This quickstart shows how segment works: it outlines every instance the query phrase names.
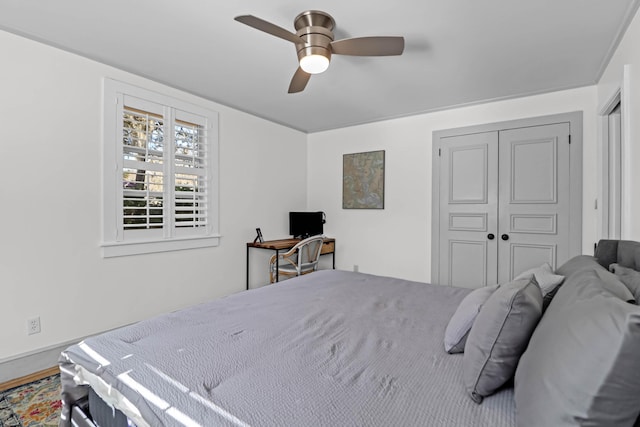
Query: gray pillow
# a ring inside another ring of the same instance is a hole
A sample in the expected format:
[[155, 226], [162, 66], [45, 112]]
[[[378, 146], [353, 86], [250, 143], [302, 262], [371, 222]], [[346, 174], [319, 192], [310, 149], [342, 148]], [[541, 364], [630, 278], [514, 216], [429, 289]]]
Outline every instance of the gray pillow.
[[518, 365], [515, 378], [516, 423], [520, 426], [633, 426], [640, 411], [640, 307], [626, 303], [608, 289], [595, 270], [586, 270], [569, 277], [561, 287], [533, 334], [528, 346]]
[[619, 275], [627, 274], [632, 271], [636, 271], [632, 269], [627, 267], [624, 267], [617, 263], [611, 263], [609, 267], [609, 271], [615, 274], [621, 276]]
[[528, 279], [534, 277], [540, 288], [543, 296], [554, 290], [557, 286], [561, 284], [564, 279], [564, 276], [555, 274], [554, 273], [551, 267], [548, 263], [545, 263], [540, 266], [521, 273], [513, 279], [515, 280]]
[[[610, 272], [605, 269], [594, 257], [586, 255], [581, 255], [572, 258], [556, 270], [556, 273], [569, 277], [587, 271], [593, 271], [601, 280], [602, 286], [606, 286], [609, 290], [615, 294], [621, 299], [633, 303], [637, 300], [634, 296], [624, 284]], [[551, 294], [546, 294], [543, 306], [543, 311], [545, 311], [550, 302], [545, 300]]]
[[530, 336], [539, 320], [542, 312], [542, 296], [540, 288], [533, 278], [516, 280], [500, 286], [489, 298], [482, 307], [472, 327], [467, 340], [463, 360], [463, 378], [466, 390], [475, 402], [481, 403], [483, 398], [492, 394], [513, 377], [519, 358], [527, 346]]
[[598, 262], [594, 257], [587, 255], [580, 255], [574, 257], [570, 259], [558, 268], [554, 273], [568, 277], [573, 274], [579, 271], [598, 269], [604, 269], [604, 267], [598, 263]]
[[494, 285], [476, 289], [466, 295], [459, 305], [454, 314], [451, 318], [446, 328], [444, 342], [445, 350], [449, 353], [462, 353], [470, 330], [482, 306], [498, 287], [500, 285]]
[[602, 269], [603, 270], [594, 270], [596, 274], [600, 279], [602, 283], [601, 284], [604, 288], [615, 295], [620, 299], [629, 303], [636, 304], [635, 298], [629, 289], [620, 279], [620, 277], [606, 270]]
[[[555, 271], [555, 274], [561, 275], [567, 277], [579, 271], [590, 269], [604, 269], [593, 256], [585, 255], [580, 255], [572, 258], [567, 261]], [[551, 302], [562, 283], [561, 283], [554, 288], [554, 289], [543, 295], [543, 315]]]
[[634, 297], [636, 302], [640, 301], [640, 272], [637, 271], [630, 268], [624, 267], [615, 263], [610, 265], [610, 269], [620, 280], [624, 284], [625, 284]]

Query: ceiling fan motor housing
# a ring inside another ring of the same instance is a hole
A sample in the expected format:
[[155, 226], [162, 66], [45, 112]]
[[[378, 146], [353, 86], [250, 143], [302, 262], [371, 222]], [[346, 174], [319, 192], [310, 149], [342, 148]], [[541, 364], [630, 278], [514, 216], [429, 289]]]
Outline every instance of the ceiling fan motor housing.
[[325, 28], [323, 27], [313, 26], [304, 28], [295, 33], [306, 42], [297, 44], [296, 45], [298, 60], [309, 55], [321, 55], [327, 57], [330, 61], [331, 57], [330, 43], [333, 41], [333, 33]]
[[335, 26], [335, 21], [330, 15], [321, 11], [312, 10], [303, 12], [296, 17], [294, 21], [294, 26], [297, 31], [296, 35], [300, 37], [305, 43], [296, 43], [297, 54], [299, 60], [310, 55], [321, 55], [325, 57], [329, 60], [331, 59], [331, 53], [330, 44], [334, 39], [332, 30]]
[[330, 31], [335, 28], [335, 22], [333, 18], [327, 13], [322, 11], [314, 10], [309, 10], [298, 14], [294, 20], [294, 26], [297, 31], [305, 27], [319, 26], [327, 29]]

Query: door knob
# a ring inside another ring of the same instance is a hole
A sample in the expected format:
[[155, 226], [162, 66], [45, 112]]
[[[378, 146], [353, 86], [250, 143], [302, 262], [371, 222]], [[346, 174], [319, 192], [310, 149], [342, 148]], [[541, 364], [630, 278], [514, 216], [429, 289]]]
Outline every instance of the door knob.
[[505, 241], [507, 241], [509, 239], [509, 235], [507, 234], [502, 234], [501, 239]]
[[490, 232], [487, 236], [487, 237], [489, 240], [493, 240], [495, 237], [495, 235], [491, 233]]

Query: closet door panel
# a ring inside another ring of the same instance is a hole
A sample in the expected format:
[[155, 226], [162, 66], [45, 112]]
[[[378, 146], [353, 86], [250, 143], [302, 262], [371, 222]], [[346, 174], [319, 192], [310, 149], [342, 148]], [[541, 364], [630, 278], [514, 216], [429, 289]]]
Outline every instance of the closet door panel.
[[560, 261], [566, 260], [569, 255], [569, 153], [569, 123], [562, 123], [499, 131], [499, 162], [500, 166], [499, 213], [498, 225], [500, 237], [498, 248], [498, 281], [503, 282], [508, 281], [524, 270], [547, 262], [555, 269]]
[[[497, 152], [498, 132], [488, 132], [443, 138], [440, 166], [441, 182], [439, 198], [440, 212], [440, 239], [441, 247], [438, 283], [471, 288], [476, 288], [497, 282], [497, 241], [495, 237], [497, 220]], [[489, 233], [494, 235], [493, 239], [488, 238]]]

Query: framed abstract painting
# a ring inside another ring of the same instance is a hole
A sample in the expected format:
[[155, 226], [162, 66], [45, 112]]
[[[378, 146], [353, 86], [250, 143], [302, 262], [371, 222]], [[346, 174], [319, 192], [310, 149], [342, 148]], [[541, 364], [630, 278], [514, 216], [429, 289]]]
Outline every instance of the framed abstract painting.
[[379, 151], [347, 154], [343, 154], [343, 209], [384, 209], [385, 153], [384, 149]]

